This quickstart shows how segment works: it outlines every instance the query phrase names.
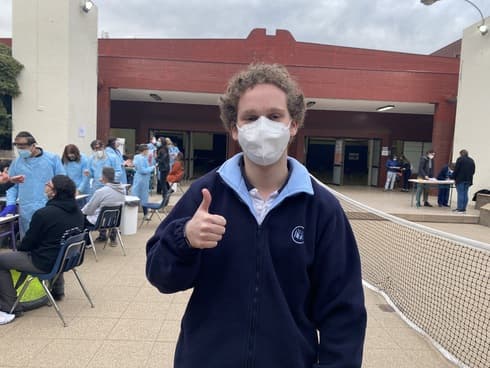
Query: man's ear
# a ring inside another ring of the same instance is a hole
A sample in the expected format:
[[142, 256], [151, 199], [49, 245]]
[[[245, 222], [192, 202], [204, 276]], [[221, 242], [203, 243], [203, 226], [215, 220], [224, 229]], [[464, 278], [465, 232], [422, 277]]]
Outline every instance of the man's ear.
[[232, 123], [232, 125], [230, 129], [231, 136], [234, 141], [238, 141], [238, 131], [236, 123]]
[[290, 133], [291, 137], [297, 136], [296, 135], [298, 131], [298, 123], [294, 120], [292, 120], [290, 126]]

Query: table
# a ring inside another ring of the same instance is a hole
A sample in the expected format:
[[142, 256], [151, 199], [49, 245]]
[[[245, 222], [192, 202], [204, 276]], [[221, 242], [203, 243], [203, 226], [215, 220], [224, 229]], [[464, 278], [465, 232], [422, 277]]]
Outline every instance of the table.
[[431, 179], [427, 180], [423, 179], [409, 179], [409, 183], [410, 182], [418, 185], [413, 185], [413, 188], [411, 198], [411, 207], [413, 207], [413, 202], [417, 187], [419, 184], [423, 184], [431, 186], [432, 185], [450, 185], [449, 204], [451, 203], [452, 193], [452, 189], [454, 186], [455, 181], [453, 180], [443, 180]]
[[9, 225], [9, 230], [4, 231], [0, 230], [0, 237], [4, 237], [10, 235], [11, 239], [12, 249], [16, 251], [16, 235], [15, 226], [18, 222], [19, 214], [14, 214], [16, 215], [9, 215], [4, 217], [0, 217], [0, 225]]

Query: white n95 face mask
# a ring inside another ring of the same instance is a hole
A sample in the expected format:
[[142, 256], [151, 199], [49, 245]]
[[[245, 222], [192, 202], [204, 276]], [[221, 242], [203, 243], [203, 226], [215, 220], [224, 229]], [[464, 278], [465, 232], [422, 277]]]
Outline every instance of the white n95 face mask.
[[270, 120], [261, 115], [256, 121], [246, 124], [241, 127], [237, 126], [239, 143], [245, 155], [254, 163], [261, 166], [267, 166], [276, 163], [284, 152], [287, 147], [290, 137], [290, 124], [286, 125], [283, 123]]

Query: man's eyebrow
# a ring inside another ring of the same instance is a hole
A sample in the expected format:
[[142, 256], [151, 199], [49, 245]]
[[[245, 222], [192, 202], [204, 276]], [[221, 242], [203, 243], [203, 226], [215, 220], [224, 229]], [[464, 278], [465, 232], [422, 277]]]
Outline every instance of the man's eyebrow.
[[[288, 110], [281, 108], [277, 107], [273, 107], [268, 109], [267, 108], [267, 113], [283, 113]], [[241, 112], [240, 115], [246, 115], [253, 114], [258, 115], [259, 113], [254, 109], [249, 109]]]

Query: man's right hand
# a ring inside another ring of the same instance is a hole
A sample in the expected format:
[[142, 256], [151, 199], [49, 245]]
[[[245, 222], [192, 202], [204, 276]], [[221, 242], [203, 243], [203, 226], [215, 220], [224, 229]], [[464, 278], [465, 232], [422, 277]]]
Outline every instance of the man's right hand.
[[202, 189], [203, 200], [191, 219], [186, 223], [184, 232], [191, 247], [200, 249], [213, 248], [217, 246], [222, 237], [225, 232], [226, 220], [223, 216], [209, 213], [209, 209], [212, 199], [211, 195], [208, 189]]

